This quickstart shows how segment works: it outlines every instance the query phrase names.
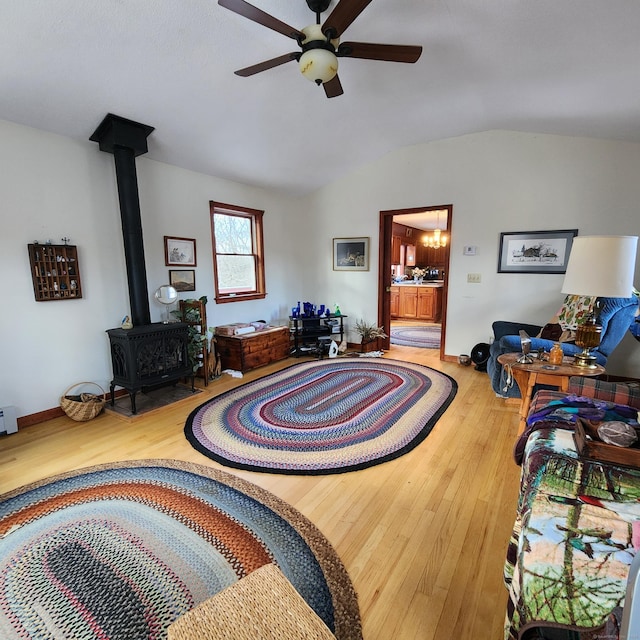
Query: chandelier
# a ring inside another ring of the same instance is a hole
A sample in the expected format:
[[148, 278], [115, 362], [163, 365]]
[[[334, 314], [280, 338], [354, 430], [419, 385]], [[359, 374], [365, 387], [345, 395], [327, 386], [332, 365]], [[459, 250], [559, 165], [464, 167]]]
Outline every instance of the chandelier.
[[425, 234], [423, 237], [422, 242], [425, 247], [437, 249], [446, 247], [447, 243], [447, 237], [440, 228], [440, 211], [438, 211], [437, 227], [432, 234]]

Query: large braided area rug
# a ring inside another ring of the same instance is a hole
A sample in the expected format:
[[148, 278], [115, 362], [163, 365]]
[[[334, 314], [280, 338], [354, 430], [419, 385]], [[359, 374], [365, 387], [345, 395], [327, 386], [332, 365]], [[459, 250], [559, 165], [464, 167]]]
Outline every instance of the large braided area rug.
[[398, 326], [391, 328], [390, 337], [390, 343], [395, 345], [434, 349], [439, 349], [441, 342], [441, 328], [438, 326]]
[[423, 441], [455, 396], [457, 386], [453, 378], [425, 366], [383, 358], [338, 358], [303, 362], [231, 390], [196, 408], [187, 419], [185, 433], [191, 444], [205, 455], [227, 466], [256, 471], [291, 474], [327, 474], [357, 470], [394, 459], [406, 453]]
[[193, 607], [266, 563], [276, 563], [303, 597], [338, 638], [358, 640], [362, 637], [357, 599], [350, 580], [337, 554], [317, 528], [294, 508], [267, 491], [227, 473], [196, 465], [167, 460], [145, 460], [92, 467], [51, 478], [0, 496], [0, 639], [7, 640], [27, 638], [41, 640], [141, 640], [166, 638], [169, 625]]

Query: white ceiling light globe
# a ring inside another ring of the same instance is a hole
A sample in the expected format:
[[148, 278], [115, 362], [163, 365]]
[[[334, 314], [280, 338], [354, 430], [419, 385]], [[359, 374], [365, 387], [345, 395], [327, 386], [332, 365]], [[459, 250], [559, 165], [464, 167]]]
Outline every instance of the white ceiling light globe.
[[319, 84], [327, 82], [335, 77], [338, 71], [338, 61], [336, 56], [331, 52], [325, 49], [312, 49], [302, 54], [299, 63], [299, 67], [302, 74], [308, 79]]

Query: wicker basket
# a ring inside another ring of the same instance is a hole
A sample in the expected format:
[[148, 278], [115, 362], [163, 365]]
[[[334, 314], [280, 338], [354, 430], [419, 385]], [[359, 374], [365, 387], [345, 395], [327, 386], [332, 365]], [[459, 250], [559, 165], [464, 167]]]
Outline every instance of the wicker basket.
[[[106, 402], [106, 393], [98, 383], [88, 382], [81, 382], [73, 385], [67, 389], [60, 399], [60, 406], [71, 419], [78, 421], [88, 421], [96, 417], [102, 410]], [[81, 393], [78, 395], [69, 395], [70, 390], [83, 385], [93, 385], [100, 390], [102, 396], [91, 393]]]

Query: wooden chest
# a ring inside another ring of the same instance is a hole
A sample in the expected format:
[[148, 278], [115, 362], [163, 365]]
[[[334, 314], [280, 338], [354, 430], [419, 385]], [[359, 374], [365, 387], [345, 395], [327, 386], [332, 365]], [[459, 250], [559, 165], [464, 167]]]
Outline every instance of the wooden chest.
[[276, 327], [238, 336], [216, 336], [216, 347], [221, 359], [221, 369], [230, 369], [244, 372], [288, 357], [290, 352], [290, 335], [288, 327]]

